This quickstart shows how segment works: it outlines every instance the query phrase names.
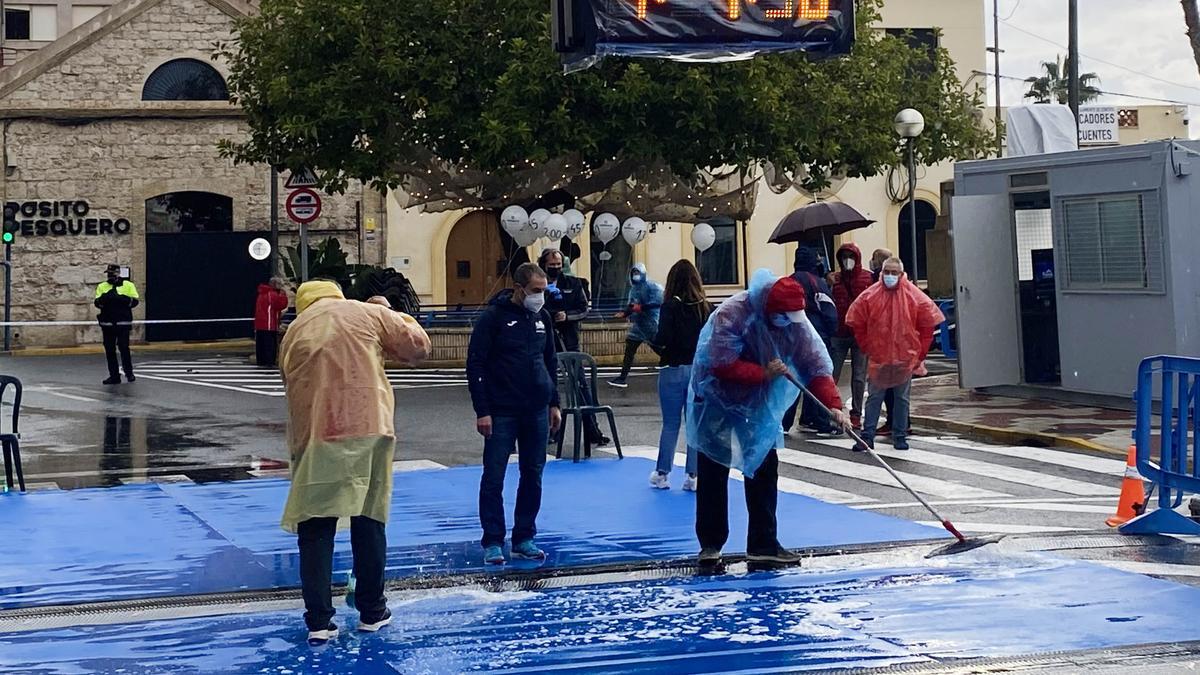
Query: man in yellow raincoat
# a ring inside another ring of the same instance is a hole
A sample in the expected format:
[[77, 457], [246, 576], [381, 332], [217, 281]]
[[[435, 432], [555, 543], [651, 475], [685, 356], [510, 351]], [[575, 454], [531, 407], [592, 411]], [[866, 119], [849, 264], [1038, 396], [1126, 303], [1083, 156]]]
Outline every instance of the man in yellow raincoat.
[[391, 310], [385, 298], [372, 298], [368, 303], [346, 300], [338, 284], [328, 281], [312, 281], [302, 284], [296, 292], [297, 317], [283, 339], [280, 367], [285, 382], [289, 416], [288, 437], [292, 483], [282, 520], [283, 529], [298, 534], [301, 582], [310, 644], [321, 644], [337, 636], [331, 593], [332, 561], [338, 518], [349, 518], [356, 580], [355, 603], [360, 613], [359, 630], [374, 632], [391, 621], [383, 593], [386, 552], [385, 526], [390, 508], [395, 437], [393, 392], [385, 373], [384, 360], [413, 365], [426, 359], [430, 351], [430, 338], [411, 316]]

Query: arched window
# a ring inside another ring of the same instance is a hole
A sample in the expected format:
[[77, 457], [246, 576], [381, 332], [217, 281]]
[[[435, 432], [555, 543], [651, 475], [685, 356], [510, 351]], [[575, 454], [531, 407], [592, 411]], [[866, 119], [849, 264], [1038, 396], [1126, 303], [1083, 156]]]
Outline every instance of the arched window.
[[[934, 228], [936, 224], [937, 213], [933, 205], [919, 198], [915, 203], [917, 220], [917, 260], [919, 279], [928, 280], [928, 270], [926, 257], [926, 233]], [[911, 279], [913, 271], [911, 214], [908, 204], [905, 203], [899, 215], [898, 224], [899, 248], [900, 257]]]
[[146, 201], [146, 232], [151, 233], [233, 231], [233, 205], [230, 197], [214, 193], [198, 191], [179, 191], [156, 196]]
[[145, 83], [142, 94], [142, 101], [227, 101], [229, 97], [226, 82], [220, 73], [211, 65], [195, 59], [186, 58], [169, 61], [156, 68]]

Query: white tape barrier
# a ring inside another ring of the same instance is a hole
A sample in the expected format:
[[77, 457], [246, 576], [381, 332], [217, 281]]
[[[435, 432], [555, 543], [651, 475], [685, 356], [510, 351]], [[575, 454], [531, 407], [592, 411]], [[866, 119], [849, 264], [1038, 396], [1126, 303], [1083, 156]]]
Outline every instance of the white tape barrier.
[[[221, 318], [219, 319], [185, 319], [163, 320], [137, 320], [130, 322], [121, 322], [105, 325], [119, 325], [123, 326], [173, 324], [233, 322], [253, 322], [254, 318]], [[48, 326], [90, 326], [101, 325], [95, 320], [89, 321], [12, 321], [8, 322], [0, 321], [0, 327], [25, 327]]]

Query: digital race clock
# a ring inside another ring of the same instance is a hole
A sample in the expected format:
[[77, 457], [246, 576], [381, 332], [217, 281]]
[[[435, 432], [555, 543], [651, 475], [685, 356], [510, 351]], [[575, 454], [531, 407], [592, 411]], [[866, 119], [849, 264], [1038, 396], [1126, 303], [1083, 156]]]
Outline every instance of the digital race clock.
[[744, 58], [765, 52], [801, 51], [822, 57], [848, 53], [854, 42], [854, 0], [554, 0], [554, 49], [564, 54], [567, 61], [595, 56], [619, 55], [717, 61]]

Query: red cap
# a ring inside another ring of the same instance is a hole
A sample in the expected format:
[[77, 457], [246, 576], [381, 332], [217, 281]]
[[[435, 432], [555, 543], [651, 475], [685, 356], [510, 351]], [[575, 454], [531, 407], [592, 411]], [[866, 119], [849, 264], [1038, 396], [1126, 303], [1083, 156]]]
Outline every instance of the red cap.
[[791, 277], [783, 277], [776, 282], [768, 293], [766, 308], [766, 313], [780, 313], [804, 310], [806, 305], [805, 300], [805, 292], [801, 284]]

